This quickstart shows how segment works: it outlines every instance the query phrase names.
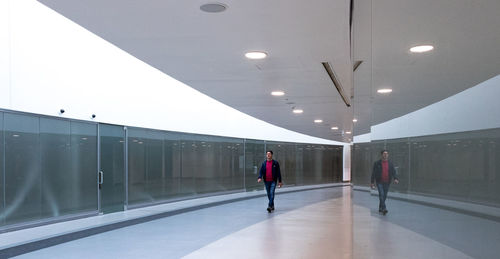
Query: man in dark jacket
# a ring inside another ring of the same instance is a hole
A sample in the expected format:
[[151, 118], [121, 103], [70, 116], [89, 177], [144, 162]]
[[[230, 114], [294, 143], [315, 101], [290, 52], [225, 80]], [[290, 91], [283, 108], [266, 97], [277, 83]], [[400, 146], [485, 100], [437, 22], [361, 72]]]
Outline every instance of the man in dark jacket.
[[278, 161], [272, 159], [273, 153], [270, 149], [266, 154], [267, 159], [262, 164], [260, 169], [259, 176], [257, 181], [260, 182], [264, 179], [264, 182], [267, 194], [269, 200], [267, 210], [269, 213], [274, 210], [274, 198], [276, 185], [278, 182], [278, 187], [281, 188], [282, 182], [280, 168]]
[[386, 207], [385, 202], [391, 181], [394, 179], [394, 183], [398, 185], [399, 181], [396, 175], [396, 171], [391, 161], [388, 160], [389, 154], [387, 150], [382, 150], [381, 153], [382, 158], [374, 163], [371, 178], [371, 188], [374, 188], [375, 183], [376, 183], [379, 195], [379, 212], [385, 215], [388, 211]]

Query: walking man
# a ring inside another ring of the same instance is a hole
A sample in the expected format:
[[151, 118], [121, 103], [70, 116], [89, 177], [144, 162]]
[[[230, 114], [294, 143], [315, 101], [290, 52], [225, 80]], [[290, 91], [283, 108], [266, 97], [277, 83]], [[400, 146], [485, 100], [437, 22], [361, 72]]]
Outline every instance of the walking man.
[[274, 204], [275, 189], [277, 184], [280, 189], [282, 185], [282, 180], [281, 176], [280, 167], [278, 161], [272, 159], [273, 155], [273, 151], [270, 150], [266, 152], [266, 160], [262, 163], [257, 181], [260, 182], [264, 179], [264, 182], [269, 202], [268, 203], [267, 211], [270, 213], [275, 209]]
[[400, 182], [396, 176], [396, 171], [391, 161], [388, 160], [389, 154], [387, 150], [381, 150], [381, 159], [375, 162], [373, 166], [373, 169], [371, 177], [371, 188], [373, 189], [376, 182], [379, 195], [379, 212], [385, 215], [388, 211], [385, 202], [391, 181], [393, 178], [396, 185]]

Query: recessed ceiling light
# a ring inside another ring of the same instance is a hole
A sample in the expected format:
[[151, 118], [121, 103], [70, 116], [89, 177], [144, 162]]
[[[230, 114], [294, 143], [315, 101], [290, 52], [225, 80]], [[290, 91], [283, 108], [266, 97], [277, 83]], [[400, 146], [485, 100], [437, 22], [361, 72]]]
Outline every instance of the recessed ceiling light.
[[359, 121], [358, 120], [354, 118], [352, 121], [355, 122]]
[[335, 127], [331, 127], [332, 130], [338, 130], [338, 127], [334, 126]]
[[316, 119], [315, 121], [314, 119], [314, 123], [321, 123], [324, 121], [320, 119]]
[[421, 46], [417, 46], [410, 48], [410, 51], [414, 53], [421, 53], [433, 50], [435, 48], [431, 45], [419, 45]]
[[388, 88], [384, 88], [382, 89], [378, 89], [377, 92], [379, 93], [383, 93], [383, 94], [387, 93], [391, 93], [392, 91], [393, 90]]
[[249, 59], [263, 59], [267, 57], [267, 53], [266, 52], [258, 51], [250, 51], [252, 52], [248, 52], [244, 55]]
[[283, 96], [285, 93], [282, 91], [273, 91], [271, 94], [271, 95], [276, 96]]
[[293, 109], [293, 113], [299, 114], [303, 113], [303, 110], [301, 109]]
[[344, 132], [347, 134], [351, 134], [351, 132], [349, 131]]
[[225, 11], [227, 8], [228, 7], [224, 4], [220, 3], [206, 3], [208, 4], [201, 5], [200, 8], [202, 11], [212, 13], [217, 13]]

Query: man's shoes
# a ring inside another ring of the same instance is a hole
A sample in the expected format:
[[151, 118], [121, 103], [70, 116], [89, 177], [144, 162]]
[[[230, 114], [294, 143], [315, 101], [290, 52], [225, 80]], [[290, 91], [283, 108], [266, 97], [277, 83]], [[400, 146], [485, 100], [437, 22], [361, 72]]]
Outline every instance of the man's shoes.
[[383, 215], [385, 215], [389, 212], [387, 211], [389, 210], [385, 209], [382, 211]]
[[275, 210], [274, 206], [272, 206], [271, 209], [273, 212]]
[[267, 210], [270, 214], [272, 210], [271, 207], [268, 207]]

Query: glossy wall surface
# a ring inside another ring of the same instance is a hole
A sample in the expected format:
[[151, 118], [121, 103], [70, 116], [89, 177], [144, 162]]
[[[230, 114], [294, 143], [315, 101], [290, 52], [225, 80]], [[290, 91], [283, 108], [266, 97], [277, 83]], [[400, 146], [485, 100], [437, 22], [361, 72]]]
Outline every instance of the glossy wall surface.
[[20, 114], [3, 113], [2, 150], [2, 209], [0, 213], [1, 222], [6, 225], [41, 219], [97, 210], [97, 190], [95, 178], [97, 165], [97, 139], [97, 124], [86, 123]]
[[476, 131], [387, 140], [378, 142], [354, 144], [352, 155], [352, 177], [354, 185], [369, 186], [370, 178], [373, 163], [380, 158], [381, 149], [387, 149], [390, 154], [389, 159], [393, 161], [398, 173], [400, 184], [391, 186], [391, 191], [421, 194], [494, 206], [500, 206], [500, 153], [500, 129], [489, 129]]
[[[260, 167], [265, 158], [266, 150], [272, 149], [276, 160], [280, 163], [283, 181], [286, 186], [340, 182], [342, 175], [342, 146], [333, 146], [275, 142], [191, 134], [77, 121], [67, 119], [5, 111], [0, 111], [0, 231], [16, 226], [44, 223], [85, 214], [109, 213], [130, 208], [217, 193], [262, 190], [264, 184], [256, 182]], [[103, 182], [100, 189], [98, 183], [99, 170], [103, 172]]]

